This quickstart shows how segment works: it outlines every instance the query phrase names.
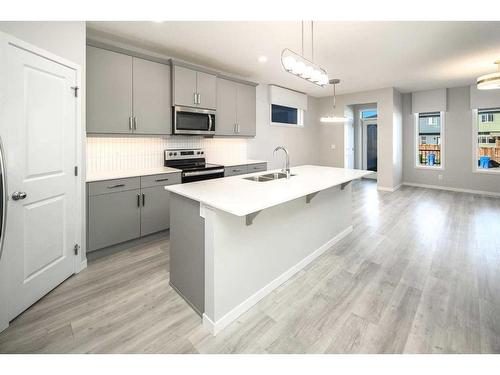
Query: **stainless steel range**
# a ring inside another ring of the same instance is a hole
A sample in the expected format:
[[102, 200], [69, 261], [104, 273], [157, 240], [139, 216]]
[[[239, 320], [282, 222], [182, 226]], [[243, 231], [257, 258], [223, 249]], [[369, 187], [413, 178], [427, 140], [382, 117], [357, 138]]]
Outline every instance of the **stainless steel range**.
[[164, 153], [164, 166], [175, 168], [182, 170], [182, 183], [218, 178], [224, 177], [224, 167], [220, 165], [206, 163], [205, 154], [204, 149], [167, 149]]

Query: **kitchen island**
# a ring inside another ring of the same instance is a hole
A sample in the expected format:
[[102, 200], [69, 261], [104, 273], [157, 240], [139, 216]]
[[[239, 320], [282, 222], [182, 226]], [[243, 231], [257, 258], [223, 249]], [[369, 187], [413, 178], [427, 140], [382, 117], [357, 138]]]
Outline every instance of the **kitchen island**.
[[203, 323], [214, 335], [235, 320], [248, 309], [352, 231], [351, 202], [351, 181], [369, 175], [368, 171], [308, 165], [291, 168], [292, 176], [288, 179], [258, 179], [263, 174], [272, 174], [279, 171], [264, 172], [164, 187], [171, 192], [170, 247], [170, 284], [203, 318]]

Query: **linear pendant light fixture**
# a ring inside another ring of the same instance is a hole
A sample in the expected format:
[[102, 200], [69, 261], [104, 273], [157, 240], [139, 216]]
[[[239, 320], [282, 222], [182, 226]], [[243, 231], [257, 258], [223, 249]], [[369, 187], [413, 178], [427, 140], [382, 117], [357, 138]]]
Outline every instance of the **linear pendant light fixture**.
[[328, 83], [328, 77], [326, 70], [320, 67], [313, 62], [314, 58], [314, 28], [313, 21], [311, 21], [311, 61], [304, 57], [304, 23], [302, 20], [302, 54], [299, 54], [287, 48], [283, 49], [281, 56], [281, 63], [284, 70], [296, 76], [323, 87]]
[[494, 73], [484, 75], [477, 78], [477, 88], [483, 90], [500, 89], [500, 60], [499, 60], [494, 63], [498, 66], [498, 71]]
[[333, 99], [333, 107], [332, 116], [325, 116], [320, 118], [320, 122], [325, 123], [344, 123], [349, 119], [345, 118], [347, 117], [335, 116], [336, 98], [336, 84], [340, 84], [340, 79], [332, 79], [328, 82], [333, 85], [333, 92], [334, 90]]

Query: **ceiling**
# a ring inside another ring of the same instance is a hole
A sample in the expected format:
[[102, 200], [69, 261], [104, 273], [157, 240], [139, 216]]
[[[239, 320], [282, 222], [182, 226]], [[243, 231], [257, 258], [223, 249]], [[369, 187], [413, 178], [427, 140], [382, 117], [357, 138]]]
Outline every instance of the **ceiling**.
[[[454, 87], [472, 84], [477, 76], [495, 71], [494, 61], [500, 60], [500, 22], [355, 22], [319, 21], [314, 23], [314, 61], [328, 72], [330, 78], [338, 78], [342, 81], [338, 88], [338, 93], [345, 93], [390, 87], [394, 87], [403, 92], [446, 87]], [[88, 37], [102, 37], [131, 44], [140, 47], [263, 83], [272, 83], [304, 92], [316, 97], [332, 95], [331, 87], [322, 88], [283, 71], [280, 61], [281, 50], [286, 47], [301, 53], [301, 21], [255, 21], [249, 22], [207, 21], [126, 22], [110, 21], [106, 22], [87, 22]], [[310, 59], [311, 46], [310, 22], [304, 22], [304, 55]], [[258, 56], [267, 56], [268, 61], [264, 63], [257, 62]]]

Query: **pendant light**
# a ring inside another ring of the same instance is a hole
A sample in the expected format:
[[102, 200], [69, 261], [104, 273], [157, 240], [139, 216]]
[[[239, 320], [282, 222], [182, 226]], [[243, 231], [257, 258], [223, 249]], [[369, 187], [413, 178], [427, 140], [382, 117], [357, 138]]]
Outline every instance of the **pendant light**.
[[304, 23], [302, 20], [302, 54], [299, 54], [287, 48], [283, 49], [281, 56], [281, 62], [283, 69], [289, 73], [306, 80], [309, 82], [316, 84], [322, 87], [328, 83], [328, 76], [325, 69], [321, 68], [313, 62], [314, 58], [314, 28], [313, 21], [311, 21], [311, 61], [304, 57]]
[[484, 75], [477, 78], [477, 88], [481, 90], [483, 90], [500, 89], [500, 60], [495, 62], [495, 63], [498, 67], [498, 71], [494, 73]]
[[340, 79], [332, 79], [328, 82], [333, 85], [333, 92], [334, 90], [333, 99], [333, 107], [332, 116], [325, 116], [320, 118], [320, 122], [325, 123], [344, 123], [348, 120], [346, 117], [342, 116], [335, 116], [336, 98], [336, 84], [340, 84]]

